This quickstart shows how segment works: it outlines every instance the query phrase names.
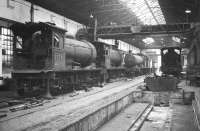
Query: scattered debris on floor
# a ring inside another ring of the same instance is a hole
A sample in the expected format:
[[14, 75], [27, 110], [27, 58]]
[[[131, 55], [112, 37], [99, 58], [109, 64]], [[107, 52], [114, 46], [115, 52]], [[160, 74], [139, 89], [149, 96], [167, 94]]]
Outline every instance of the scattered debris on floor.
[[75, 91], [69, 94], [70, 97], [73, 97], [78, 95], [81, 94], [85, 93], [87, 91], [81, 90], [77, 91]]
[[42, 101], [37, 101], [35, 102], [29, 102], [15, 106], [15, 107], [10, 108], [10, 111], [15, 112], [16, 111], [28, 109], [40, 106], [43, 106], [45, 102], [46, 103], [49, 101], [44, 102]]
[[49, 103], [50, 101], [50, 100], [38, 97], [39, 98], [33, 97], [31, 98], [18, 98], [2, 99], [0, 102], [0, 118], [6, 117], [8, 112], [14, 112], [22, 110], [24, 110], [40, 106], [42, 106], [46, 103]]
[[171, 111], [170, 107], [164, 107], [154, 106], [153, 110], [151, 112], [144, 123], [141, 129], [141, 131], [163, 131], [167, 128], [169, 128], [171, 119]]
[[0, 114], [0, 118], [6, 117], [8, 115], [6, 114]]
[[0, 108], [4, 108], [9, 106], [10, 105], [6, 102], [0, 102]]

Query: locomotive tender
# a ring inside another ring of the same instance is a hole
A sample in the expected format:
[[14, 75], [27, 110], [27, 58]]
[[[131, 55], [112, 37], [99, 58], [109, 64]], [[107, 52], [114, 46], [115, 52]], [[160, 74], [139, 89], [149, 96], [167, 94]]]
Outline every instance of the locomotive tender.
[[[121, 51], [120, 51], [114, 47], [101, 42], [91, 42], [84, 40], [76, 40], [65, 36], [66, 31], [51, 24], [39, 22], [40, 23], [13, 24], [11, 28], [14, 34], [14, 43], [13, 47], [14, 55], [13, 60], [14, 70], [12, 73], [12, 77], [15, 81], [16, 89], [19, 95], [23, 95], [30, 96], [47, 93], [48, 94], [55, 95], [69, 91], [79, 88], [83, 88], [98, 85], [101, 80], [101, 75], [102, 69], [106, 69], [106, 71], [108, 78], [113, 78], [120, 77], [125, 75], [125, 68], [122, 63], [123, 59], [123, 55]], [[143, 57], [141, 56], [134, 57], [132, 61], [129, 53], [130, 58], [124, 61], [125, 65], [132, 66], [143, 63]], [[149, 69], [147, 69], [142, 73], [149, 73]], [[140, 57], [139, 61], [137, 59]]]

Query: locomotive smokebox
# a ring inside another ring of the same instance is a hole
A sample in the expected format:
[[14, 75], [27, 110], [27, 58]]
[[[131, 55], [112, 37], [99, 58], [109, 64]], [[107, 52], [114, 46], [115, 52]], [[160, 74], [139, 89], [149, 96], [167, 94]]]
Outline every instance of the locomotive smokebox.
[[125, 62], [125, 66], [128, 67], [132, 67], [143, 63], [144, 62], [144, 58], [142, 56], [133, 54], [126, 54], [124, 61]]
[[66, 61], [69, 60], [74, 61], [72, 62], [78, 63], [82, 66], [84, 67], [89, 65], [93, 62], [95, 61], [97, 54], [95, 47], [89, 42], [85, 40], [78, 41], [78, 40], [73, 39], [65, 38], [65, 44], [64, 46], [66, 54]]

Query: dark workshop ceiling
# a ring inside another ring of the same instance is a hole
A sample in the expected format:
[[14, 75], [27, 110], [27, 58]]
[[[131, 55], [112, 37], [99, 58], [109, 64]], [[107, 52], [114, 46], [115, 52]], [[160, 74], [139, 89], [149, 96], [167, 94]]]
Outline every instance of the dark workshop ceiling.
[[[166, 24], [178, 23], [193, 22], [200, 22], [200, 0], [158, 0], [158, 4], [154, 2], [157, 0], [58, 0], [26, 0], [57, 13], [67, 17], [68, 18], [76, 21], [83, 24], [90, 26], [91, 22], [91, 17], [90, 19], [91, 14], [96, 17], [97, 17], [98, 21], [98, 26], [113, 25], [111, 24], [118, 25], [129, 25], [131, 24], [136, 25], [149, 24], [147, 23], [156, 24], [162, 24], [166, 22]], [[149, 46], [145, 45], [142, 41], [142, 37], [139, 39], [135, 38], [134, 42], [131, 38], [124, 40], [128, 41], [138, 47], [143, 48], [150, 48]], [[170, 43], [171, 38], [163, 36], [155, 39], [166, 39], [167, 42], [164, 41], [165, 44]], [[162, 41], [154, 42], [156, 47], [156, 44], [161, 45]], [[191, 13], [187, 14], [185, 12], [186, 9], [191, 10]], [[155, 45], [151, 45], [151, 49], [152, 47]], [[134, 11], [137, 12], [139, 13], [134, 13]]]

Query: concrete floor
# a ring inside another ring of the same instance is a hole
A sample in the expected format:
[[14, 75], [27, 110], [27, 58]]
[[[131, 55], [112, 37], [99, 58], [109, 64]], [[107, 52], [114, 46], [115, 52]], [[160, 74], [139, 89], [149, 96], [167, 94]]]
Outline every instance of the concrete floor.
[[[7, 118], [0, 119], [0, 131], [23, 130], [23, 129], [32, 130], [37, 130], [41, 127], [47, 127], [43, 129], [53, 130], [57, 127], [60, 127], [60, 124], [67, 124], [80, 118], [85, 115], [89, 112], [101, 106], [107, 102], [117, 98], [114, 94], [121, 92], [128, 91], [130, 86], [134, 84], [139, 83], [143, 80], [144, 77], [140, 77], [132, 81], [122, 81], [111, 83], [107, 85], [103, 88], [95, 88], [89, 92], [79, 92], [79, 95], [70, 98], [70, 94], [65, 95], [57, 97], [57, 98], [44, 106], [12, 113], [9, 114]], [[195, 124], [193, 112], [191, 105], [183, 105], [183, 103], [175, 104], [175, 103], [168, 107], [155, 107], [153, 111], [143, 125], [140, 131], [198, 131], [197, 127]], [[134, 107], [134, 112], [129, 113], [123, 112], [125, 117], [121, 117], [116, 125], [111, 124], [115, 130], [123, 130], [131, 123], [127, 122], [127, 121], [136, 116], [139, 111], [142, 110], [138, 107]], [[181, 81], [178, 87], [184, 89], [184, 91], [189, 92], [193, 91], [195, 92], [199, 91], [199, 88], [188, 86], [186, 85], [185, 81]], [[103, 128], [103, 127], [98, 130], [102, 131], [106, 130], [110, 130], [110, 128]], [[181, 97], [180, 91], [178, 94], [178, 97]], [[110, 96], [113, 95], [110, 100], [107, 96]], [[135, 90], [134, 88], [130, 90]]]
[[150, 114], [147, 119], [142, 126], [140, 131], [199, 131], [195, 122], [195, 120], [192, 107], [191, 105], [187, 105], [173, 104], [172, 107], [154, 107], [154, 109]]
[[[146, 120], [141, 128], [141, 131], [198, 131], [195, 119], [193, 110], [192, 105], [184, 105], [183, 99], [177, 99], [175, 100], [171, 100], [172, 104], [171, 102], [170, 107], [154, 107], [154, 110], [152, 111], [147, 119], [147, 122]], [[200, 90], [198, 87], [195, 87], [187, 85], [186, 81], [182, 81], [178, 84], [178, 88], [182, 89], [186, 92], [199, 92]], [[179, 92], [174, 92], [171, 96], [173, 99], [174, 97], [181, 98], [182, 96], [182, 91], [177, 91]]]
[[[68, 124], [80, 118], [95, 109], [114, 99], [117, 99], [117, 97], [113, 96], [108, 100], [107, 101], [109, 95], [110, 96], [117, 93], [130, 90], [135, 90], [135, 88], [130, 88], [135, 84], [143, 82], [144, 77], [140, 77], [132, 81], [125, 81], [120, 84], [118, 83], [112, 84], [112, 86], [108, 85], [101, 89], [104, 91], [98, 93], [84, 96], [84, 94], [82, 97], [78, 96], [70, 99], [75, 99], [73, 100], [64, 99], [69, 97], [62, 96], [60, 97], [54, 102], [46, 105], [40, 109], [37, 108], [14, 113], [3, 119], [0, 119], [0, 131], [22, 130], [26, 129], [27, 130], [36, 130], [41, 127], [44, 126], [49, 127], [47, 128], [53, 127], [52, 129], [54, 129], [53, 124], [53, 122], [60, 123], [56, 125], [54, 125], [56, 129], [56, 127], [61, 123], [66, 125], [66, 123]], [[104, 88], [108, 87], [111, 89], [106, 89]], [[65, 123], [61, 121], [65, 119]], [[115, 87], [114, 90], [110, 88]], [[76, 98], [79, 97], [81, 98]]]
[[193, 110], [191, 105], [181, 105], [175, 104], [174, 106], [173, 104], [172, 111], [173, 109], [172, 117], [171, 126], [171, 130], [169, 131], [199, 131], [196, 124], [194, 116]]
[[115, 117], [108, 122], [96, 131], [126, 131], [130, 128], [133, 123], [137, 118], [140, 114], [148, 105], [146, 102], [146, 104], [144, 103], [134, 103], [120, 113]]
[[[182, 92], [184, 92], [180, 90], [177, 92], [175, 92], [171, 94], [171, 99], [177, 99], [175, 100], [171, 100], [170, 105], [169, 107], [154, 106], [154, 108], [143, 124], [140, 130], [141, 131], [199, 131], [196, 123], [193, 110], [192, 105], [184, 105], [184, 101], [182, 98]], [[124, 112], [114, 118], [109, 122], [107, 123], [101, 128], [97, 131], [107, 131], [111, 130], [120, 131], [126, 131], [126, 130], [129, 124], [130, 126], [131, 119], [126, 118], [126, 112]], [[199, 91], [199, 88], [197, 87], [188, 86], [185, 81], [183, 81], [179, 83], [178, 87], [186, 92], [195, 92]], [[132, 112], [132, 116], [129, 118], [134, 118], [135, 116]], [[134, 111], [137, 112], [137, 108], [134, 109]]]
[[144, 123], [141, 128], [140, 131], [169, 131], [170, 123], [171, 119], [171, 115], [172, 109], [171, 111], [170, 107], [154, 107], [152, 111], [149, 115]]

